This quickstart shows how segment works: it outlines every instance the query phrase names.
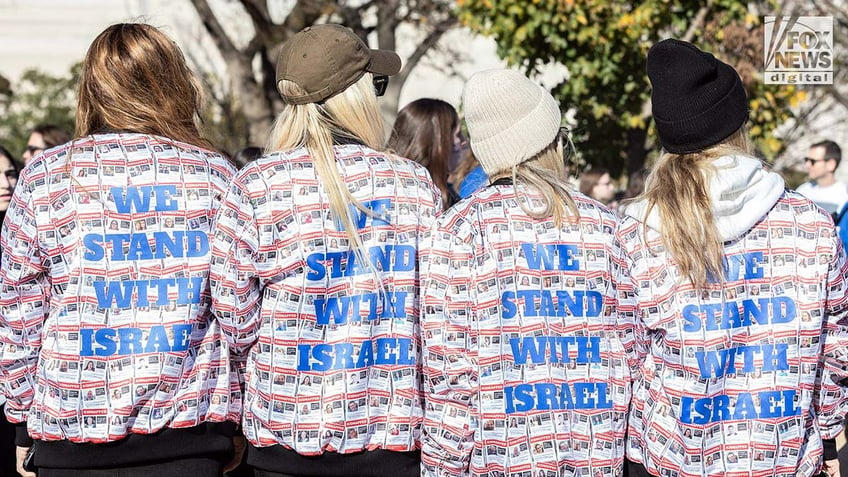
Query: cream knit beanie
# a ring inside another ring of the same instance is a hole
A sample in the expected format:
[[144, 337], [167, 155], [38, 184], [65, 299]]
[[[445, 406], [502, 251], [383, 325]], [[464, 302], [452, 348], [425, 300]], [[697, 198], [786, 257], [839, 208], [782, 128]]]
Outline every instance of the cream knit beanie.
[[475, 73], [466, 83], [463, 93], [463, 108], [473, 153], [489, 176], [507, 170], [533, 157], [553, 142], [559, 131], [562, 115], [554, 98], [545, 90], [517, 71], [500, 69]]

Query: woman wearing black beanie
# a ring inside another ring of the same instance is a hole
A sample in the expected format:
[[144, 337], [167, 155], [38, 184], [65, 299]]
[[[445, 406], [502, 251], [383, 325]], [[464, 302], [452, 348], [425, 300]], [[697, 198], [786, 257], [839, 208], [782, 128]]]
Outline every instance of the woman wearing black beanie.
[[812, 476], [824, 470], [838, 471], [834, 438], [842, 429], [842, 419], [848, 406], [848, 389], [840, 384], [848, 375], [846, 312], [846, 259], [829, 216], [801, 195], [785, 190], [782, 178], [763, 169], [762, 163], [751, 155], [745, 125], [748, 116], [747, 99], [739, 74], [730, 66], [684, 41], [666, 40], [654, 45], [647, 57], [647, 72], [652, 85], [653, 118], [664, 151], [647, 181], [646, 191], [627, 207], [617, 235], [624, 249], [640, 311], [638, 358], [633, 362], [635, 381], [628, 425], [627, 455], [631, 475], [787, 475]]

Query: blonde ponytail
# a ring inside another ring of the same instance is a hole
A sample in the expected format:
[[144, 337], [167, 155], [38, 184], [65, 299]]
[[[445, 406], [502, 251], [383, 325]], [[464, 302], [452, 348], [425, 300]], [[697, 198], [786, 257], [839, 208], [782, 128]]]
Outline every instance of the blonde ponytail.
[[711, 277], [722, 282], [724, 278], [724, 247], [716, 226], [708, 186], [716, 172], [711, 163], [719, 157], [736, 154], [750, 155], [746, 131], [742, 128], [718, 145], [697, 153], [683, 154], [663, 153], [647, 180], [646, 189], [641, 198], [647, 202], [646, 217], [656, 207], [660, 218], [662, 241], [670, 256], [674, 258], [681, 276], [686, 278], [698, 289], [705, 289]]
[[[331, 211], [343, 227], [359, 263], [371, 263], [364, 259], [364, 245], [358, 231], [354, 214], [349, 205], [371, 216], [373, 212], [354, 197], [341, 177], [337, 168], [333, 143], [334, 136], [357, 140], [374, 150], [381, 150], [383, 142], [383, 123], [377, 104], [370, 73], [366, 73], [362, 78], [341, 93], [329, 99], [322, 105], [313, 103], [298, 105], [286, 105], [274, 123], [266, 150], [279, 151], [305, 147], [309, 153], [322, 186], [327, 194]], [[293, 82], [281, 81], [280, 86], [284, 96], [296, 96], [306, 93]]]
[[[579, 216], [576, 204], [571, 194], [571, 187], [568, 182], [561, 139], [557, 137], [551, 144], [532, 158], [524, 162], [514, 165], [509, 172], [515, 185], [525, 185], [537, 191], [543, 198], [544, 208], [535, 208], [529, 205], [526, 197], [519, 197], [519, 205], [525, 213], [534, 218], [541, 219], [552, 217], [555, 224], [558, 228], [562, 226], [564, 217], [568, 214], [570, 219], [577, 220]], [[490, 182], [494, 182], [499, 178], [507, 177], [509, 173], [505, 171], [493, 175]]]

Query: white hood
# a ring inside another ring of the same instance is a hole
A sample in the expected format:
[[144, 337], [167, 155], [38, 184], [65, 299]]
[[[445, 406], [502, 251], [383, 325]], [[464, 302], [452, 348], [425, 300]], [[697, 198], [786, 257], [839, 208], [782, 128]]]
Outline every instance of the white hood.
[[[784, 182], [780, 175], [765, 171], [760, 160], [744, 156], [724, 156], [712, 162], [716, 169], [716, 174], [712, 179], [709, 186], [710, 199], [717, 229], [722, 241], [728, 241], [739, 237], [751, 229], [774, 205], [784, 192]], [[625, 209], [624, 213], [646, 224], [657, 231], [661, 230], [658, 209], [654, 207], [649, 216], [645, 217], [647, 203], [643, 200], [629, 204]]]

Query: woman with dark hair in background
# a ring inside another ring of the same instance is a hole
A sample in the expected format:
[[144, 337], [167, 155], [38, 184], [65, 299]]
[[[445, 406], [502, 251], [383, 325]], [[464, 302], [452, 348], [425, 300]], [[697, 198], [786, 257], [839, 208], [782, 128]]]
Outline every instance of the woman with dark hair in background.
[[50, 124], [38, 124], [32, 131], [27, 143], [23, 156], [24, 163], [27, 165], [34, 156], [43, 151], [66, 143], [72, 139], [71, 133], [66, 129], [56, 125]]
[[142, 24], [110, 25], [92, 42], [82, 65], [76, 114], [77, 139], [37, 155], [22, 173], [2, 228], [0, 278], [0, 359], [8, 419], [17, 424], [18, 471], [28, 477], [36, 473], [22, 469], [29, 448], [39, 477], [138, 476], [218, 476], [233, 453], [233, 436], [239, 420], [240, 393], [237, 375], [230, 372], [231, 356], [208, 306], [209, 237], [212, 220], [235, 169], [197, 130], [202, 90], [175, 43], [156, 28]]
[[[5, 402], [5, 396], [0, 392], [0, 475], [7, 476], [13, 476], [17, 473], [15, 463], [15, 426], [8, 421], [4, 412]], [[18, 180], [19, 169], [18, 164], [7, 149], [0, 145], [0, 224], [2, 224], [11, 201], [13, 192]]]
[[448, 209], [460, 198], [448, 182], [449, 175], [457, 166], [461, 158], [465, 143], [456, 110], [449, 104], [437, 99], [424, 98], [411, 102], [398, 113], [387, 147], [402, 157], [411, 159], [427, 167], [434, 182], [440, 189], [443, 199], [443, 209]]
[[2, 224], [6, 212], [9, 207], [12, 197], [13, 192], [17, 183], [19, 171], [19, 166], [9, 151], [0, 144], [0, 224]]
[[608, 204], [614, 197], [615, 188], [608, 170], [601, 168], [594, 167], [580, 174], [579, 188], [580, 192], [604, 204]]

